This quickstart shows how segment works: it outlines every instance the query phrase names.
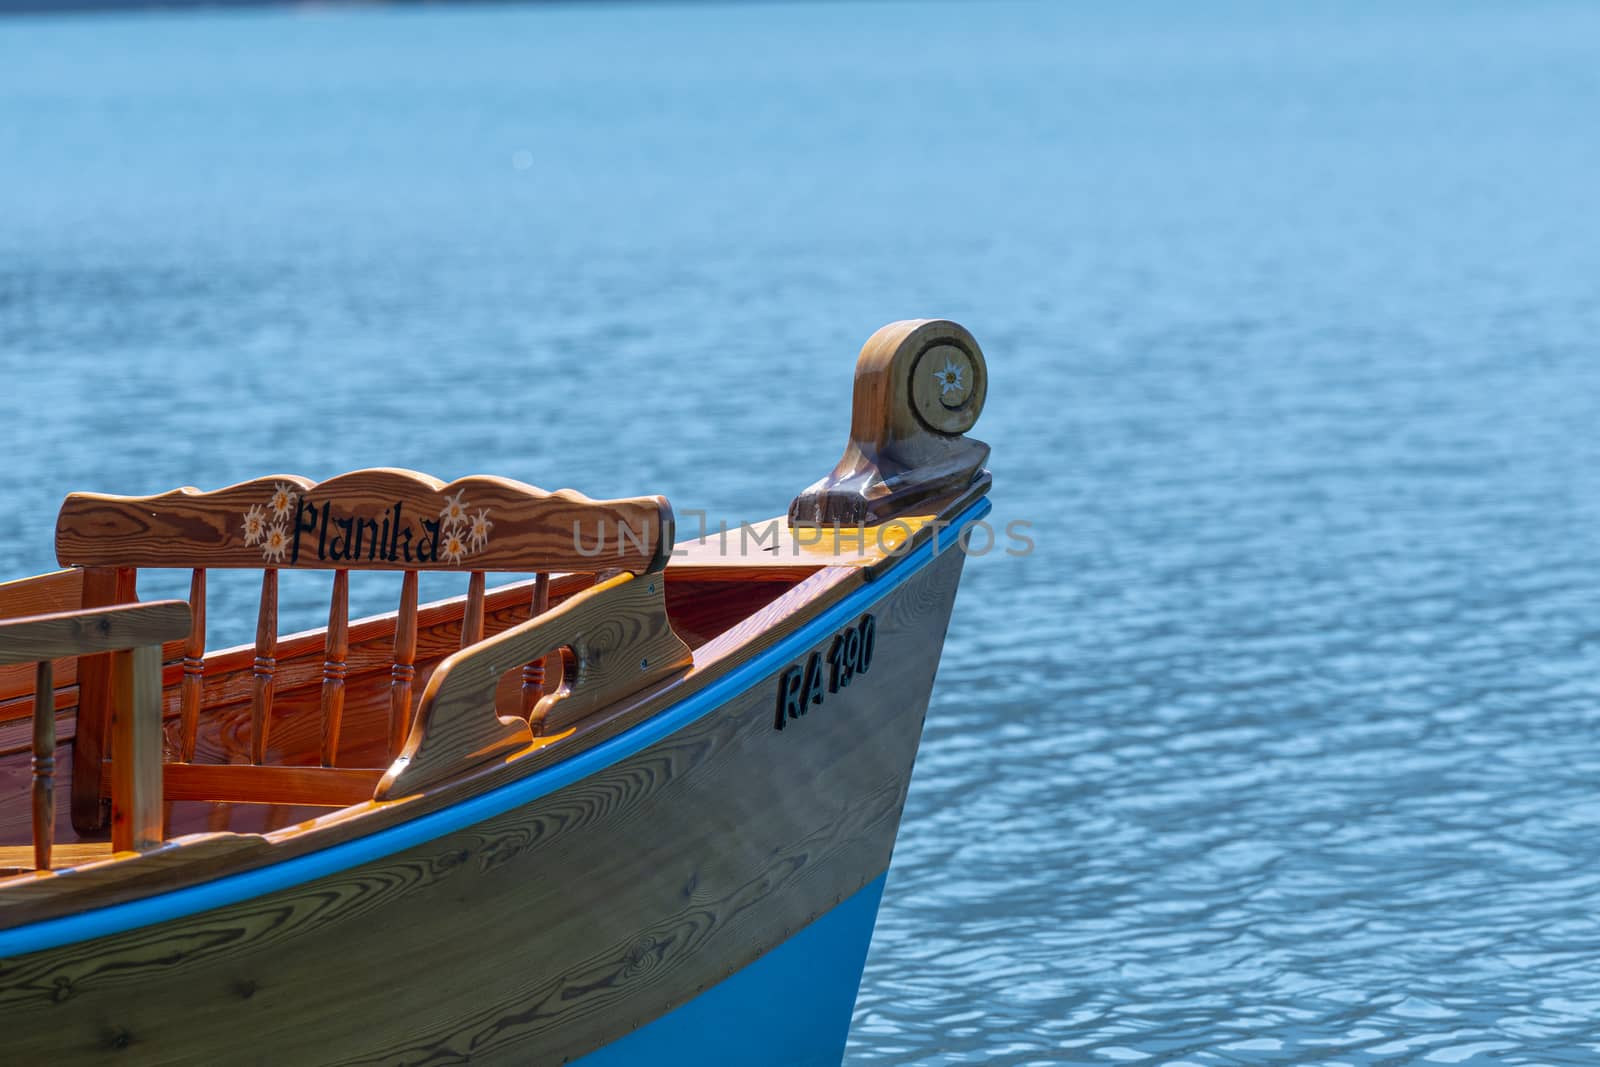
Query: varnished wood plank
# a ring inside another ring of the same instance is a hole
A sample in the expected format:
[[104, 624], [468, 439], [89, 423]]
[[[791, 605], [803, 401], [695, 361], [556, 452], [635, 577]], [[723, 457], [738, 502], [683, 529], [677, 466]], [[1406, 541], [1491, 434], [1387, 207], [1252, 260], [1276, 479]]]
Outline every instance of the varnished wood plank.
[[278, 571], [269, 567], [263, 573], [254, 650], [251, 737], [251, 762], [259, 765], [265, 760], [274, 694], [278, 620]]
[[335, 768], [329, 767], [181, 764], [166, 764], [164, 770], [164, 796], [167, 801], [200, 800], [234, 803], [269, 803], [296, 806], [342, 807], [371, 800], [375, 789], [384, 772], [382, 768]]
[[[162, 796], [160, 648], [148, 645], [114, 654], [116, 697], [112, 713], [112, 840], [115, 850], [139, 850], [160, 844], [162, 837]], [[183, 631], [188, 631], [187, 605], [183, 606]]]
[[[13, 699], [0, 705], [0, 764], [9, 756], [31, 751], [34, 702], [33, 694], [29, 693], [26, 697]], [[76, 724], [76, 710], [78, 703], [78, 687], [62, 685], [60, 664], [67, 661], [57, 660], [52, 664], [56, 676], [55, 711], [55, 731], [58, 745], [72, 741]], [[9, 714], [20, 708], [25, 712], [20, 716]]]
[[[0, 619], [74, 610], [85, 606], [82, 597], [84, 571], [77, 567], [0, 583]], [[0, 665], [0, 701], [31, 693], [34, 680], [33, 663]], [[55, 684], [59, 687], [74, 686], [77, 680], [76, 658], [58, 659], [55, 665]]]
[[348, 570], [335, 571], [330, 605], [325, 652], [321, 706], [323, 733], [321, 760], [323, 767], [333, 767], [337, 757], [344, 708], [347, 661], [349, 653], [348, 630]]
[[[78, 662], [79, 700], [72, 754], [71, 794], [71, 819], [75, 831], [84, 838], [106, 832], [110, 823], [110, 808], [100, 795], [104, 760], [109, 751], [110, 710], [112, 697], [112, 667], [110, 653], [81, 657]], [[88, 568], [83, 574], [83, 608], [90, 608], [136, 601], [136, 571], [131, 568]]]
[[[262, 857], [270, 853], [270, 845], [260, 834], [196, 833], [172, 840], [143, 851], [114, 851], [110, 842], [59, 842], [53, 871], [5, 883], [8, 892], [33, 893], [60, 897], [64, 894], [94, 897], [104, 886], [138, 893], [169, 888], [174, 881], [197, 875], [205, 880], [249, 864], [252, 857]], [[91, 862], [95, 866], [85, 869], [63, 870], [69, 866], [79, 868]]]
[[72, 841], [59, 843], [54, 846], [50, 860], [50, 868], [40, 867], [33, 846], [0, 846], [0, 872], [72, 868], [87, 863], [111, 859], [114, 853], [110, 843], [97, 841], [83, 842]]
[[142, 604], [100, 609], [82, 609], [45, 615], [0, 620], [0, 663], [20, 663], [123, 649], [146, 644], [158, 645], [172, 638], [175, 631], [181, 639], [189, 628], [189, 608], [182, 601], [155, 601]]
[[[276, 475], [209, 492], [186, 488], [146, 498], [74, 492], [63, 503], [56, 530], [57, 557], [63, 564], [173, 567], [315, 567], [329, 569], [472, 569], [500, 571], [658, 569], [672, 540], [671, 511], [662, 497], [596, 501], [568, 489], [551, 493], [502, 477], [472, 476], [449, 483], [412, 471], [379, 468], [352, 472], [317, 484], [299, 476]], [[462, 536], [459, 552], [444, 548], [453, 530]]]
[[83, 606], [82, 596], [84, 571], [78, 567], [61, 570], [0, 583], [0, 618], [49, 613], [72, 610]]
[[[34, 670], [31, 663], [0, 666], [0, 724], [19, 716], [31, 718], [31, 701]], [[77, 685], [77, 657], [59, 657], [54, 660], [57, 689]], [[14, 702], [22, 697], [27, 705], [20, 710]]]
[[[692, 662], [692, 652], [672, 631], [665, 614], [663, 578], [659, 574], [636, 576], [623, 574], [593, 587], [546, 614], [459, 652], [437, 669], [419, 706], [406, 747], [379, 789], [379, 798], [396, 797], [423, 789], [529, 745], [536, 734], [559, 732], [602, 706], [684, 671]], [[561, 689], [542, 698], [531, 723], [494, 714], [494, 690], [503, 673], [567, 648], [574, 668], [565, 674]]]
[[740, 582], [685, 580], [669, 569], [666, 590], [668, 612], [675, 632], [695, 649], [749, 617], [753, 613], [796, 585], [783, 577], [769, 580], [752, 577]]
[[34, 868], [42, 870], [50, 869], [55, 823], [54, 790], [56, 732], [55, 727], [53, 666], [49, 659], [37, 663], [34, 706], [32, 748], [32, 786], [31, 795]]
[[200, 711], [204, 696], [204, 664], [206, 624], [206, 569], [196, 568], [192, 571], [189, 603], [191, 615], [191, 625], [185, 644], [182, 663], [180, 757], [185, 762], [193, 759]]

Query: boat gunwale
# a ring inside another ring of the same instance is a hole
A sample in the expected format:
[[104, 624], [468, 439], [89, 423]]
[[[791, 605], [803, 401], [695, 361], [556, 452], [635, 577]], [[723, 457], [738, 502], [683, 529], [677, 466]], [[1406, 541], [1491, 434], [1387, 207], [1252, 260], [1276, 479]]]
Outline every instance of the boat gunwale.
[[[126, 932], [267, 895], [391, 856], [521, 807], [621, 761], [696, 722], [762, 680], [858, 612], [879, 601], [923, 571], [936, 556], [936, 538], [920, 537], [909, 551], [882, 559], [879, 567], [842, 569], [833, 589], [854, 577], [853, 586], [768, 646], [756, 649], [679, 698], [579, 751], [483, 789], [483, 777], [502, 775], [517, 759], [440, 788], [445, 794], [476, 786], [482, 789], [365, 833], [244, 870], [67, 913], [28, 920], [0, 930], [0, 960]], [[939, 551], [957, 551], [960, 532], [992, 510], [983, 485], [973, 500], [970, 493], [954, 501], [960, 509], [949, 521], [950, 537]], [[293, 836], [303, 840], [378, 810], [371, 806], [331, 813], [321, 826], [297, 828]], [[383, 804], [399, 813], [429, 794]], [[630, 707], [646, 707], [662, 694], [648, 691]], [[710, 671], [730, 660], [728, 648], [706, 664]], [[266, 836], [268, 846], [288, 842]], [[44, 901], [17, 901], [19, 908]]]

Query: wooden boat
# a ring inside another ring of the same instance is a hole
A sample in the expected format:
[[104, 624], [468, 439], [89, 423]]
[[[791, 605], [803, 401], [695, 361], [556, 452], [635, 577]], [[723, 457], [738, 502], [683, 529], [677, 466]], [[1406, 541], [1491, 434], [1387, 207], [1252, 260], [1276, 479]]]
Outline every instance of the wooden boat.
[[[879, 330], [858, 359], [850, 445], [833, 473], [797, 496], [784, 519], [678, 541], [663, 497], [600, 501], [483, 475], [446, 483], [405, 470], [367, 469], [320, 482], [279, 474], [207, 493], [190, 488], [143, 498], [72, 493], [55, 527], [60, 571], [0, 586], [0, 1002], [6, 1063], [261, 1063], [838, 1063], [963, 562], [957, 539], [987, 512], [987, 445], [964, 437], [985, 401], [986, 365], [972, 336], [950, 321], [911, 321]], [[219, 567], [262, 571], [255, 645], [206, 649], [207, 572]], [[278, 636], [278, 574], [291, 568], [332, 572], [326, 629]], [[396, 571], [398, 611], [349, 622], [350, 572]], [[189, 571], [190, 600], [137, 602], [137, 573], [155, 567]], [[465, 572], [466, 595], [418, 606], [419, 571]], [[488, 588], [488, 572], [535, 577]]]

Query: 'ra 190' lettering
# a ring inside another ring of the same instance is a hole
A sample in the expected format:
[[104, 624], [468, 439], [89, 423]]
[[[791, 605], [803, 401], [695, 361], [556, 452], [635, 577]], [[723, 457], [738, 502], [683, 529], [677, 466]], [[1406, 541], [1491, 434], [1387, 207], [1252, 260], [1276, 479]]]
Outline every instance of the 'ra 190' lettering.
[[777, 730], [783, 730], [788, 720], [801, 718], [815, 705], [823, 704], [826, 696], [848, 686], [855, 675], [867, 673], [871, 666], [875, 643], [875, 617], [867, 613], [856, 624], [837, 633], [825, 655], [821, 652], [812, 652], [804, 664], [793, 664], [780, 676], [774, 725]]

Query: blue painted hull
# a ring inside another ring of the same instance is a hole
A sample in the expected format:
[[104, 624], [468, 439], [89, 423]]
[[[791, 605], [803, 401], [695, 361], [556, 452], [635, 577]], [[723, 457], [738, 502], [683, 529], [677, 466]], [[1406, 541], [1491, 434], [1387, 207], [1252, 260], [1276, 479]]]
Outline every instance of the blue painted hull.
[[629, 1035], [576, 1061], [582, 1067], [625, 1067], [647, 1063], [655, 1067], [701, 1067], [708, 1064], [760, 1064], [766, 1067], [836, 1067], [841, 1062], [857, 993], [886, 878], [882, 875], [740, 971]]

